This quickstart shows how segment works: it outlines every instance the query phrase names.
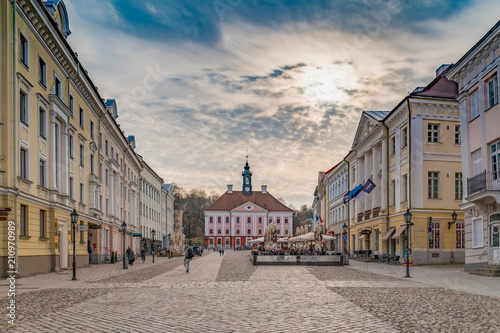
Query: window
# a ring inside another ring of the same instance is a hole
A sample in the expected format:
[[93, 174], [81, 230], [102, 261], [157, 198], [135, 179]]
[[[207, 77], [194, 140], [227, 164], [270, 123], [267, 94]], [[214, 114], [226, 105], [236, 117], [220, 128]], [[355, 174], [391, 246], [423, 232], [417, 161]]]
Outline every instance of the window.
[[225, 217], [227, 218], [225, 219], [227, 224], [229, 223], [229, 217]]
[[109, 156], [108, 145], [108, 140], [106, 140], [105, 145], [106, 151], [106, 155]]
[[240, 223], [240, 217], [236, 217], [236, 223]]
[[39, 135], [46, 139], [47, 137], [47, 119], [46, 112], [44, 109], [40, 108], [39, 111]]
[[213, 223], [213, 218], [211, 215], [209, 218], [209, 223]]
[[209, 233], [212, 234], [213, 234], [213, 229], [209, 229]]
[[94, 125], [93, 121], [90, 121], [90, 134], [92, 139], [94, 139]]
[[46, 187], [46, 165], [45, 161], [41, 160], [40, 159], [39, 170], [39, 185], [45, 187]]
[[20, 106], [19, 104], [20, 112], [20, 121], [27, 125], [29, 125], [28, 120], [29, 111], [28, 110], [28, 96], [25, 92], [21, 90], [20, 93]]
[[456, 222], [456, 248], [458, 249], [465, 248], [465, 234], [464, 223]]
[[80, 203], [84, 204], [84, 184], [80, 183]]
[[392, 180], [390, 184], [391, 198], [391, 204], [394, 205], [395, 203], [395, 180]]
[[495, 180], [500, 179], [500, 141], [499, 141], [495, 143], [494, 143], [490, 146], [491, 158], [491, 163], [492, 179]]
[[221, 217], [219, 217], [221, 216], [217, 217], [217, 222], [220, 223], [221, 223]]
[[20, 34], [20, 55], [19, 53], [20, 61], [27, 67], [29, 67], [29, 52], [28, 54], [29, 48], [28, 41], [26, 37], [21, 33]]
[[74, 181], [73, 177], [69, 177], [69, 191], [70, 199], [73, 200], [74, 200]]
[[262, 217], [258, 217], [258, 223], [262, 223]]
[[287, 234], [288, 236], [288, 229], [286, 229], [284, 231], [286, 236]]
[[278, 224], [282, 222], [281, 221], [280, 217], [276, 217], [278, 218], [276, 219]]
[[[102, 148], [102, 133], [100, 133], [99, 136], [99, 146], [101, 150]], [[130, 169], [129, 171], [129, 179], [130, 177]]]
[[402, 148], [403, 148], [407, 147], [408, 143], [408, 130], [406, 126], [402, 131]]
[[46, 211], [44, 210], [40, 210], [40, 236], [41, 238], [45, 238], [46, 236]]
[[20, 176], [21, 178], [28, 179], [28, 162], [29, 164], [28, 155], [28, 151], [22, 148], [20, 150]]
[[428, 142], [433, 143], [439, 143], [439, 131], [440, 125], [438, 124], [428, 124]]
[[106, 185], [109, 185], [109, 169], [106, 169]]
[[28, 236], [28, 209], [26, 205], [21, 204], [20, 207], [20, 235], [23, 236]]
[[239, 235], [240, 233], [240, 229], [236, 229], [236, 234]]
[[470, 120], [472, 120], [479, 116], [479, 95], [478, 90], [475, 90], [470, 96]]
[[404, 175], [403, 176], [403, 194], [402, 192], [403, 201], [407, 201], [408, 199], [408, 175], [406, 174]]
[[496, 76], [487, 82], [488, 90], [488, 108], [490, 108], [498, 103], [498, 83], [497, 76]]
[[252, 221], [251, 222], [251, 217], [247, 217], [247, 223], [251, 223]]
[[460, 125], [455, 125], [455, 144], [461, 144], [460, 127]]
[[72, 117], [74, 113], [74, 111], [73, 113], [74, 109], [74, 99], [72, 95], [70, 95], [69, 100], [69, 106], [71, 114]]
[[440, 248], [440, 222], [431, 222], [431, 231], [429, 237], [429, 246], [427, 247], [434, 249]]
[[463, 186], [462, 173], [455, 173], [455, 198], [456, 200], [460, 200], [463, 199]]
[[439, 172], [428, 172], [428, 198], [435, 199], [439, 198]]
[[483, 223], [482, 218], [476, 218], [472, 220], [472, 237], [473, 243], [472, 247], [475, 248], [479, 248], [484, 247], [483, 240]]
[[45, 88], [46, 86], [46, 64], [44, 60], [40, 57], [39, 58], [39, 81]]
[[474, 176], [477, 175], [483, 171], [482, 168], [482, 160], [481, 151], [480, 149], [472, 153], [473, 169], [473, 174]]
[[80, 166], [84, 167], [84, 145], [82, 144], [80, 144]]
[[91, 154], [90, 157], [90, 162], [91, 174], [95, 174], [94, 163], [94, 154]]
[[81, 107], [79, 110], [80, 124], [80, 126], [83, 130], [84, 126], [84, 111]]
[[251, 233], [251, 229], [247, 229], [247, 235], [250, 235]]
[[273, 221], [272, 217], [269, 217], [269, 223], [272, 223]]
[[396, 152], [396, 142], [395, 137], [394, 135], [391, 139], [391, 156], [395, 154]]
[[285, 217], [284, 219], [284, 223], [287, 224], [288, 224], [288, 217]]
[[62, 85], [61, 81], [57, 75], [55, 77], [55, 95], [62, 99]]
[[[83, 228], [81, 228], [80, 233], [80, 241], [81, 243], [84, 242], [84, 235]], [[80, 221], [80, 226], [83, 227], [84, 223], [83, 221]]]
[[258, 229], [258, 235], [261, 235], [262, 233], [262, 229]]
[[225, 231], [226, 235], [229, 235], [229, 229], [226, 229]]
[[73, 134], [70, 134], [69, 137], [69, 156], [70, 158], [74, 158], [74, 138]]
[[222, 233], [220, 228], [219, 230], [218, 228], [218, 234], [220, 235]]

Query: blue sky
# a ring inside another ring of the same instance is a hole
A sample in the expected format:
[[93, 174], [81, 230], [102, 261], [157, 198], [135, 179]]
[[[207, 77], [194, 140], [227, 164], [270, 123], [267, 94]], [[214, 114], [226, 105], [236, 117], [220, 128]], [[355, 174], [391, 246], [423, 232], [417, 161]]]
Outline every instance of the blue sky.
[[408, 92], [431, 81], [440, 64], [455, 62], [498, 21], [500, 3], [486, 0], [472, 1], [425, 0], [419, 1], [388, 0], [316, 1], [205, 0], [85, 1], [66, 0], [72, 34], [69, 41], [104, 98], [115, 98], [118, 104], [119, 122], [126, 135], [136, 135], [137, 150], [167, 183], [174, 182], [188, 189], [197, 188], [223, 193], [229, 183], [240, 189], [246, 147], [249, 152], [254, 189], [265, 183], [270, 192], [294, 205], [311, 204], [318, 171], [327, 171], [348, 153], [362, 110], [391, 110]]

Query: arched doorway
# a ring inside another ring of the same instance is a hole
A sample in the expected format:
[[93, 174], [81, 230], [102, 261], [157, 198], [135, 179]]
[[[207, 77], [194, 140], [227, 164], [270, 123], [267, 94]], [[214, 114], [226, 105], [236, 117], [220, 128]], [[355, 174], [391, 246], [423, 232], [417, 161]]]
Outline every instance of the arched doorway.
[[494, 214], [490, 216], [489, 234], [490, 254], [489, 258], [490, 264], [496, 265], [500, 265], [500, 214]]

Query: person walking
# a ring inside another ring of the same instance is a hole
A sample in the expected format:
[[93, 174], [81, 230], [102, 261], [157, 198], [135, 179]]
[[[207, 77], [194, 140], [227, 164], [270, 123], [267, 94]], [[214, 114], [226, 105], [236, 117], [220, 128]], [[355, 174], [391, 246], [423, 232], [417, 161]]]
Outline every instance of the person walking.
[[189, 267], [191, 259], [194, 257], [193, 253], [191, 248], [188, 248], [185, 254], [184, 265], [184, 266], [186, 269], [186, 273], [190, 272], [189, 271]]
[[224, 254], [224, 249], [222, 249], [222, 257]]
[[145, 258], [146, 252], [144, 248], [142, 248], [141, 251], [141, 257], [142, 263], [145, 263]]
[[220, 248], [219, 251], [220, 257], [222, 254], [222, 250]]
[[130, 257], [131, 251], [132, 251], [130, 246], [129, 245], [126, 251], [126, 255], [128, 264], [130, 264]]

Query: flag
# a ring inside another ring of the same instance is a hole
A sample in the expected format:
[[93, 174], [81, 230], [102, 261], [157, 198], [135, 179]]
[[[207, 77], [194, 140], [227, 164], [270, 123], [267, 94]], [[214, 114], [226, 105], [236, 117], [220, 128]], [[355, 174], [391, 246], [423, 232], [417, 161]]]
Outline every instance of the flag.
[[362, 191], [367, 193], [368, 195], [376, 186], [369, 178], [363, 186], [361, 190]]
[[350, 200], [350, 192], [347, 192], [344, 196], [343, 203], [345, 204], [349, 202]]

